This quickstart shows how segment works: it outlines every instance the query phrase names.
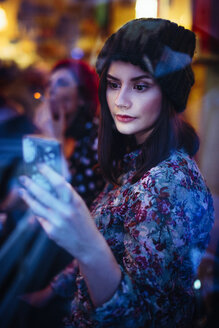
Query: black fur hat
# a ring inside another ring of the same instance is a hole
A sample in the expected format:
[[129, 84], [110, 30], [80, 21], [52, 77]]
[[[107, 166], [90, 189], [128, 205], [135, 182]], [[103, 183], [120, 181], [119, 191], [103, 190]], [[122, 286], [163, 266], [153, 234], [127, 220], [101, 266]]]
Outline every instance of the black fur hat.
[[112, 61], [119, 60], [126, 61], [139, 66], [144, 70], [149, 71], [159, 84], [164, 93], [174, 106], [176, 112], [181, 112], [185, 109], [189, 93], [191, 88], [194, 83], [194, 75], [191, 67], [191, 63], [195, 48], [196, 40], [193, 32], [165, 19], [143, 18], [133, 20], [125, 24], [115, 33], [110, 36], [105, 43], [97, 59], [96, 68], [99, 75], [106, 69], [107, 69]]

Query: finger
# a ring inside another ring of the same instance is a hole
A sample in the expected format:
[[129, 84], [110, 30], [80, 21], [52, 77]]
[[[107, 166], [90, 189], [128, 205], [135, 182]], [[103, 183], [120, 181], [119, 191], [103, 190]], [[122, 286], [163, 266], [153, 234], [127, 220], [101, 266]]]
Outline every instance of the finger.
[[38, 168], [41, 173], [46, 177], [55, 190], [60, 199], [66, 203], [71, 203], [69, 202], [73, 201], [74, 196], [73, 195], [73, 189], [63, 176], [58, 173], [45, 164], [41, 163], [43, 164], [38, 165]]
[[19, 194], [20, 196], [32, 210], [36, 215], [45, 216], [45, 218], [48, 214], [45, 212], [49, 210], [47, 209], [41, 204], [31, 196], [29, 194], [25, 189], [20, 188], [19, 190]]
[[36, 218], [42, 227], [48, 235], [48, 236], [52, 236], [53, 226], [52, 224], [45, 219], [41, 217], [37, 216], [36, 217]]
[[[72, 208], [72, 204], [67, 202], [63, 202], [62, 199], [58, 199], [52, 194], [48, 191], [44, 189], [36, 183], [26, 176], [21, 176], [20, 175], [19, 180], [21, 183], [26, 189], [22, 189], [25, 193], [24, 195], [28, 197], [27, 202], [30, 198], [35, 202], [30, 206], [34, 212], [35, 207], [33, 208], [32, 206], [36, 204], [36, 203], [42, 206], [40, 209], [43, 208], [46, 210], [42, 213], [39, 214], [44, 216], [48, 211], [52, 211], [56, 214], [60, 214], [60, 216], [71, 216]], [[20, 194], [22, 198], [22, 192], [20, 189]], [[63, 199], [65, 194], [68, 194], [64, 192], [63, 193]], [[70, 198], [71, 197], [67, 195], [67, 197], [69, 197]], [[72, 195], [71, 198], [72, 200]], [[50, 212], [49, 213], [51, 216]]]
[[56, 131], [56, 137], [61, 140], [64, 138], [64, 135], [66, 127], [65, 109], [63, 105], [61, 104], [60, 103], [57, 107], [58, 112], [57, 114], [57, 118], [54, 122], [54, 126]]
[[46, 207], [31, 195], [24, 189], [19, 189], [19, 193], [21, 197], [31, 209], [37, 216], [37, 218], [38, 220], [38, 217], [42, 217], [54, 225], [59, 226], [61, 226], [61, 219], [58, 218], [55, 212], [50, 209], [49, 209]]
[[44, 163], [39, 163], [41, 164], [37, 164], [37, 167], [40, 172], [41, 173], [49, 180], [50, 184], [54, 187], [59, 187], [65, 185], [65, 180], [63, 176], [58, 173], [53, 169], [49, 166]]
[[51, 208], [56, 210], [58, 211], [62, 210], [62, 203], [52, 194], [48, 191], [42, 188], [41, 185], [38, 185], [37, 182], [32, 181], [31, 179], [25, 176], [21, 176], [20, 178], [19, 176], [19, 182], [20, 180], [21, 184], [25, 186], [29, 192], [30, 193], [42, 204], [44, 204], [47, 208]]

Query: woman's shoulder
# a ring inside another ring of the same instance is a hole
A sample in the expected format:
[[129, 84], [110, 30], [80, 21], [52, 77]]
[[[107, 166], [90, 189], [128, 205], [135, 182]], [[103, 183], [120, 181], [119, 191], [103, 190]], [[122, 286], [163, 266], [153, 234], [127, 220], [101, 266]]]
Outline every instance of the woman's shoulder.
[[150, 199], [152, 203], [155, 202], [156, 204], [162, 201], [167, 200], [173, 207], [184, 208], [184, 213], [190, 213], [190, 217], [198, 216], [206, 219], [210, 226], [213, 223], [214, 215], [212, 196], [204, 178], [201, 173], [194, 159], [189, 156], [184, 150], [176, 150], [170, 154], [170, 156], [151, 169], [141, 178], [135, 191], [139, 192], [143, 198]]
[[183, 149], [179, 149], [181, 150], [176, 150], [172, 151], [168, 157], [149, 170], [150, 175], [153, 175], [158, 176], [159, 174], [164, 176], [168, 175], [172, 175], [176, 177], [176, 173], [181, 173], [181, 175], [186, 175], [192, 172], [196, 172], [197, 174], [201, 175], [201, 173], [194, 159], [187, 154]]
[[166, 186], [174, 191], [177, 189], [178, 191], [182, 188], [183, 189], [187, 189], [188, 192], [193, 190], [197, 190], [208, 193], [209, 191], [206, 184], [205, 180], [202, 175], [195, 160], [188, 155], [183, 149], [179, 150], [175, 150], [164, 160], [151, 169], [142, 176], [140, 183], [146, 186], [145, 182], [149, 182], [156, 186], [162, 187], [166, 187]]

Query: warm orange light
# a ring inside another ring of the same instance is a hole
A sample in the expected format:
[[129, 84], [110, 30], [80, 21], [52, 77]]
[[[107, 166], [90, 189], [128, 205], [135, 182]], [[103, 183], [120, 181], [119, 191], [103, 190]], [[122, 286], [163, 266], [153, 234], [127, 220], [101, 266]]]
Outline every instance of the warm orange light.
[[35, 100], [36, 99], [40, 99], [41, 97], [42, 96], [40, 92], [35, 92], [34, 95]]
[[5, 29], [7, 27], [8, 23], [7, 17], [6, 13], [4, 9], [0, 7], [0, 31]]

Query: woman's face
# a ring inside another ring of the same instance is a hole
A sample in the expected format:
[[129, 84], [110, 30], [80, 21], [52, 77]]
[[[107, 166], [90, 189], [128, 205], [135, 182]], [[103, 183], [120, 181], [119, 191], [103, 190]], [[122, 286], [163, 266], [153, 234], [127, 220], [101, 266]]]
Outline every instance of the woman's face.
[[63, 110], [65, 114], [65, 120], [67, 124], [67, 127], [73, 122], [76, 116], [79, 104], [79, 99], [78, 88], [76, 82], [71, 73], [67, 69], [63, 68], [56, 71], [51, 75], [49, 83], [49, 99], [50, 109], [54, 119], [57, 120], [60, 118], [60, 111]]
[[134, 135], [138, 144], [143, 143], [151, 132], [147, 129], [155, 122], [159, 115], [161, 110], [162, 96], [162, 92], [158, 84], [156, 84], [150, 74], [144, 71], [140, 67], [121, 61], [115, 61], [110, 65], [107, 76], [107, 88], [106, 95], [108, 106], [117, 129], [120, 133], [128, 135]]

